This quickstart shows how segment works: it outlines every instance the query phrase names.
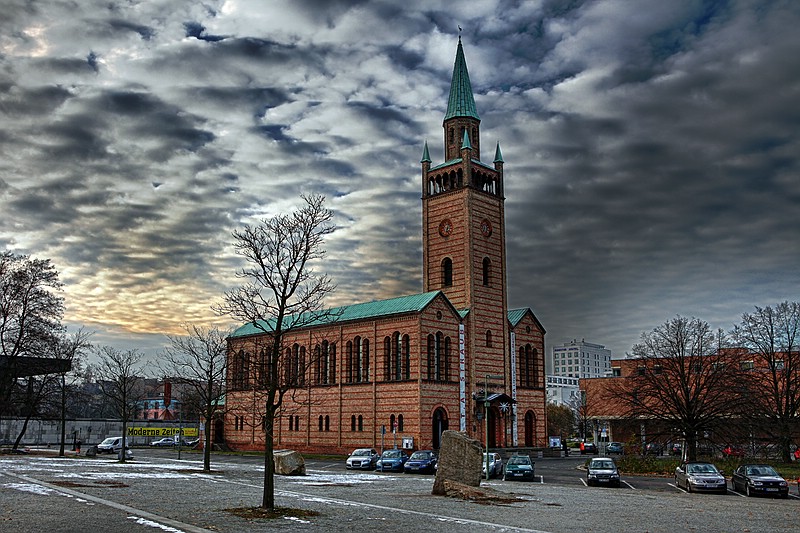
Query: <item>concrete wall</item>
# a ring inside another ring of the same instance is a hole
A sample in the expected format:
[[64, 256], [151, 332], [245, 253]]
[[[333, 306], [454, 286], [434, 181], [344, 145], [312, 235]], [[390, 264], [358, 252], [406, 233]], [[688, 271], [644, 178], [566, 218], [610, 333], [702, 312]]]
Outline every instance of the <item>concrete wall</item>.
[[[84, 449], [89, 445], [98, 443], [107, 437], [120, 436], [122, 431], [122, 424], [120, 420], [106, 419], [67, 419], [66, 424], [65, 444], [71, 449], [74, 437], [80, 438]], [[42, 420], [32, 419], [20, 444], [28, 446], [58, 446], [60, 439], [60, 420]], [[2, 418], [0, 422], [0, 444], [13, 444], [22, 428], [25, 419], [19, 418]], [[150, 420], [138, 420], [127, 423], [129, 427], [179, 427], [178, 422], [170, 422]], [[146, 437], [129, 437], [128, 441], [131, 446], [147, 445], [158, 438]], [[196, 427], [196, 424], [183, 423], [183, 427]]]

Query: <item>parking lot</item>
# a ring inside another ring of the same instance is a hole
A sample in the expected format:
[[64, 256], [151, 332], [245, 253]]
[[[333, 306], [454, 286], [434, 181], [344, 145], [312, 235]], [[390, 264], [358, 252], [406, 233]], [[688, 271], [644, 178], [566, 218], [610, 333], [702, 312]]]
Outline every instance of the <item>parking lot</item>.
[[170, 532], [307, 530], [392, 531], [532, 531], [557, 532], [576, 531], [688, 531], [721, 532], [734, 531], [769, 532], [794, 528], [799, 504], [794, 485], [791, 499], [745, 498], [731, 492], [727, 495], [688, 494], [674, 487], [670, 478], [623, 477], [622, 488], [586, 487], [580, 466], [582, 458], [539, 459], [536, 463], [536, 480], [531, 483], [492, 480], [482, 485], [516, 501], [512, 503], [488, 504], [431, 496], [433, 476], [344, 470], [343, 461], [307, 460], [308, 476], [276, 478], [277, 505], [307, 509], [319, 514], [305, 518], [249, 521], [229, 513], [227, 509], [259, 505], [263, 486], [263, 457], [215, 455], [212, 460], [213, 473], [201, 473], [201, 455], [184, 452], [180, 461], [174, 449], [136, 449], [134, 461], [123, 465], [108, 456], [93, 459], [44, 456], [0, 456], [0, 522], [8, 531], [151, 531], [155, 528]]

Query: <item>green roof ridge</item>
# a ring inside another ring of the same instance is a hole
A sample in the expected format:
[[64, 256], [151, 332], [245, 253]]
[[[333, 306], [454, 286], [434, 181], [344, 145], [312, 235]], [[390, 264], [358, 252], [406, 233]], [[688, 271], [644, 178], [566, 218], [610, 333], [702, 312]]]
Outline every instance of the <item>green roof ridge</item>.
[[[418, 312], [424, 309], [441, 291], [428, 292], [383, 300], [338, 307], [320, 311], [316, 318], [311, 314], [295, 317], [288, 317], [284, 319], [290, 324], [294, 322], [302, 322], [302, 327], [313, 327], [343, 322], [411, 312]], [[270, 322], [262, 323], [263, 328], [250, 323], [245, 324], [236, 329], [230, 337], [241, 337], [260, 334], [271, 331]]]
[[480, 120], [477, 112], [460, 36], [459, 38], [448, 101], [447, 112], [445, 116], [445, 120], [455, 117], [470, 117]]

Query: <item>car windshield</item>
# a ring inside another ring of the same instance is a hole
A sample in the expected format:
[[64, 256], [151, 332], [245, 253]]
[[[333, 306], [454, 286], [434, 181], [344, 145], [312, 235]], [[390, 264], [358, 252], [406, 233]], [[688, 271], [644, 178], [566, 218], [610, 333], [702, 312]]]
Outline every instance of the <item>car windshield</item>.
[[693, 464], [687, 466], [687, 472], [691, 474], [712, 473], [717, 473], [717, 469], [713, 465], [709, 464]]
[[389, 451], [384, 451], [383, 456], [385, 458], [399, 458], [402, 456], [402, 452], [399, 450], [387, 450]]
[[515, 465], [530, 465], [531, 463], [530, 458], [526, 456], [513, 456], [508, 460], [508, 464]]
[[758, 466], [748, 467], [746, 473], [747, 475], [758, 476], [778, 476], [777, 472], [771, 467], [767, 465], [760, 465]]
[[590, 468], [595, 469], [606, 469], [610, 470], [614, 468], [614, 464], [613, 461], [598, 461], [596, 460], [591, 462]]
[[115, 438], [107, 438], [100, 444], [110, 444], [114, 442], [115, 440]]
[[367, 449], [359, 449], [354, 451], [352, 455], [357, 456], [367, 456], [371, 455], [371, 450]]
[[410, 460], [425, 460], [430, 458], [430, 453], [428, 452], [416, 452], [411, 456]]

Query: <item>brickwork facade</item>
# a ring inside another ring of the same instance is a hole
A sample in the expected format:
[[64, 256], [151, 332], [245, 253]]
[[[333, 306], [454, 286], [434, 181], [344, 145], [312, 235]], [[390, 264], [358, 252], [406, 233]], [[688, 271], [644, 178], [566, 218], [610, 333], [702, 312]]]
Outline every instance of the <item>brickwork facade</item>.
[[[493, 167], [480, 162], [480, 129], [459, 40], [448, 114], [444, 121], [445, 163], [432, 168], [426, 144], [422, 165], [423, 241], [423, 293], [421, 307], [373, 317], [368, 316], [294, 331], [283, 340], [287, 369], [293, 357], [303, 369], [296, 386], [286, 396], [274, 430], [275, 447], [317, 452], [346, 453], [357, 447], [406, 446], [416, 449], [438, 448], [443, 430], [461, 430], [482, 442], [488, 426], [489, 446], [547, 446], [545, 407], [544, 330], [530, 309], [509, 311], [507, 301], [503, 180], [503, 162], [498, 148]], [[263, 449], [264, 435], [261, 423], [265, 393], [257, 387], [259, 364], [244, 363], [263, 351], [270, 338], [251, 331], [231, 336], [224, 441], [234, 449]]]

